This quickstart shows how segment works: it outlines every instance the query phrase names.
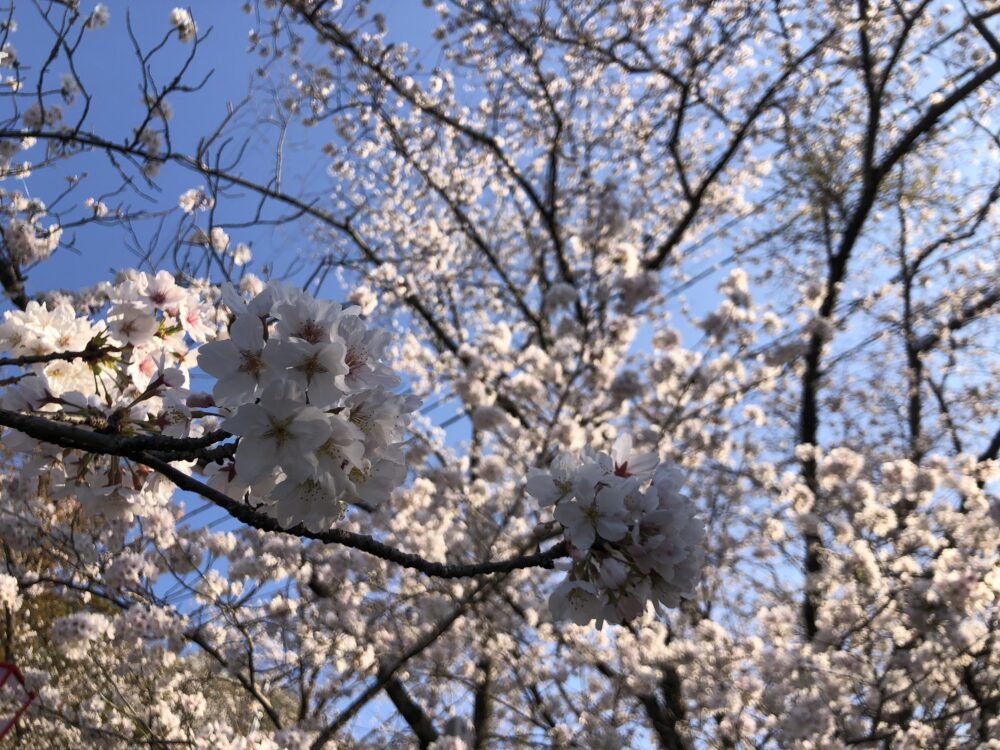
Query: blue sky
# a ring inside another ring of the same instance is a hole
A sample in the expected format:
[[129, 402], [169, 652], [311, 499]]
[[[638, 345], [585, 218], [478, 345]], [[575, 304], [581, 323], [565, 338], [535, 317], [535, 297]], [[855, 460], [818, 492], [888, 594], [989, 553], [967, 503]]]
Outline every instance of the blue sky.
[[[143, 117], [140, 67], [125, 26], [127, 14], [139, 45], [146, 51], [160, 42], [170, 27], [169, 16], [177, 2], [145, 0], [141, 3], [109, 0], [110, 22], [106, 29], [89, 32], [74, 58], [79, 75], [93, 98], [85, 129], [117, 141], [127, 140]], [[254, 18], [240, 12], [238, 3], [204, 2], [190, 6], [201, 34], [210, 30], [184, 80], [194, 83], [208, 76], [202, 90], [168, 99], [175, 113], [169, 125], [175, 151], [194, 153], [199, 139], [226, 115], [227, 109], [246, 96], [260, 59], [248, 53], [248, 33], [254, 26]], [[116, 269], [135, 265], [136, 258], [123, 243], [122, 230], [88, 227], [64, 236], [75, 243], [78, 252], [61, 249], [57, 257], [30, 272], [29, 291], [63, 287], [79, 287], [106, 279]], [[97, 197], [121, 184], [103, 154], [86, 154], [38, 171], [20, 185], [8, 184], [9, 189], [20, 189], [51, 203], [53, 196], [65, 191], [69, 175], [80, 177], [80, 185], [54, 208], [77, 209], [87, 197]], [[313, 129], [293, 128], [288, 135], [284, 161], [285, 191], [321, 194], [331, 184], [325, 173], [325, 159], [315, 159], [320, 147], [334, 135], [323, 125]], [[257, 124], [271, 109], [269, 102], [242, 113], [233, 132], [246, 141], [246, 151], [238, 170], [251, 177], [266, 174], [274, 160], [274, 128]], [[294, 252], [311, 252], [306, 231], [258, 227], [233, 229], [232, 240], [251, 243], [256, 254], [252, 270], [258, 271], [279, 252], [287, 258]], [[24, 6], [13, 42], [27, 71], [28, 89], [36, 82], [40, 66], [55, 37], [31, 7]], [[156, 178], [157, 188], [144, 187], [152, 201], [133, 194], [105, 202], [112, 207], [117, 200], [134, 210], [158, 210], [175, 206], [178, 195], [201, 182], [196, 175], [181, 168], [165, 166]], [[192, 49], [173, 36], [153, 59], [152, 70], [159, 85], [171, 80]], [[391, 8], [393, 26], [404, 28], [409, 36], [429, 33], [433, 26], [429, 12], [414, 2], [409, 13], [401, 3], [382, 3]], [[233, 194], [220, 203], [215, 220], [220, 225], [246, 221], [254, 206], [253, 196]], [[58, 88], [59, 75], [70, 69], [62, 57], [50, 67], [45, 88]], [[136, 225], [141, 242], [156, 232], [156, 219]], [[76, 104], [65, 108], [66, 120], [73, 121], [82, 108], [79, 98]], [[41, 160], [41, 146], [27, 153], [34, 162]], [[95, 2], [80, 6], [83, 14], [89, 13]]]
[[[86, 129], [124, 141], [141, 119], [140, 69], [125, 28], [127, 8], [131, 7], [132, 26], [139, 42], [148, 48], [160, 40], [169, 27], [169, 15], [173, 3], [146, 0], [141, 4], [109, 1], [111, 16], [108, 28], [89, 33], [75, 56], [78, 73], [94, 98]], [[214, 25], [210, 40], [217, 53], [200, 55], [192, 67], [192, 79], [202, 77], [214, 64], [215, 72], [203, 91], [187, 100], [172, 101], [176, 114], [171, 124], [182, 144], [195, 139], [200, 118], [191, 116], [193, 107], [204, 107], [202, 117], [217, 117], [224, 113], [226, 100], [236, 91], [245, 90], [252, 69], [248, 57], [241, 52], [246, 46], [246, 29], [232, 23], [232, 5], [219, 3], [204, 3], [206, 20], [198, 25]], [[76, 287], [107, 279], [110, 271], [135, 264], [135, 258], [122, 244], [120, 231], [116, 228], [100, 231], [89, 228], [72, 234], [80, 253], [58, 250], [58, 256], [31, 271], [29, 288], [33, 291], [55, 287]], [[117, 184], [104, 156], [95, 154], [74, 158], [58, 166], [37, 171], [20, 187], [50, 203], [51, 197], [65, 188], [68, 175], [80, 175], [83, 183], [59, 207], [79, 206], [84, 199], [113, 188]], [[19, 29], [12, 39], [25, 64], [38, 64], [41, 51], [50, 49], [54, 35], [27, 6], [18, 19]], [[163, 193], [152, 193], [157, 203], [171, 205], [192, 180], [172, 170], [165, 170], [160, 181]], [[156, 68], [165, 73], [180, 63], [188, 48], [174, 39], [167, 45]], [[123, 200], [134, 208], [152, 209], [156, 204], [133, 196]], [[57, 85], [58, 75], [69, 70], [63, 58], [52, 65], [51, 81]], [[80, 105], [65, 108], [67, 118], [73, 118], [80, 110]], [[40, 146], [28, 153], [35, 162], [40, 158]], [[223, 5], [228, 5], [228, 22], [222, 16]], [[219, 60], [242, 63], [218, 65]]]

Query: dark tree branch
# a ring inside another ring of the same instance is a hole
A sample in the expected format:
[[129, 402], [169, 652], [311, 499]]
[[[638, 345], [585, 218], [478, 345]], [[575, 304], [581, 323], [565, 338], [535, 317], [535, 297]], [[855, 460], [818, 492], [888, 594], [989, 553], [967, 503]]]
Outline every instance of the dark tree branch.
[[401, 715], [413, 731], [418, 740], [420, 748], [426, 748], [439, 738], [439, 734], [431, 720], [421, 706], [414, 701], [399, 678], [393, 675], [388, 680], [385, 685], [385, 692]]
[[493, 707], [492, 706], [492, 659], [486, 654], [480, 659], [479, 666], [481, 677], [475, 688], [473, 711], [473, 725], [474, 729], [473, 750], [486, 750], [488, 746]]
[[[842, 234], [837, 250], [829, 260], [825, 294], [817, 314], [818, 319], [829, 321], [837, 305], [853, 251], [878, 197], [882, 182], [905, 155], [911, 152], [918, 142], [936, 128], [945, 115], [1000, 72], [1000, 56], [927, 109], [923, 115], [903, 134], [881, 159], [875, 161], [873, 148], [879, 133], [872, 129], [881, 119], [870, 112], [864, 148], [870, 155], [865, 161], [873, 165], [864, 171], [862, 189]], [[810, 337], [806, 354], [802, 386], [798, 441], [802, 445], [817, 445], [819, 428], [818, 393], [822, 374], [821, 361], [825, 338], [816, 331]], [[811, 640], [817, 633], [816, 619], [818, 604], [808, 582], [821, 570], [820, 553], [822, 541], [816, 533], [809, 531], [804, 534], [806, 549], [805, 561], [806, 591], [803, 601], [803, 616], [807, 637]], [[806, 484], [816, 499], [819, 495], [816, 461], [811, 457], [801, 462], [801, 471]], [[881, 100], [877, 97], [870, 105], [881, 108]]]
[[566, 543], [558, 543], [547, 551], [500, 560], [466, 564], [433, 562], [411, 553], [407, 553], [378, 541], [369, 536], [334, 528], [320, 532], [312, 531], [301, 524], [285, 529], [272, 517], [256, 511], [247, 505], [237, 501], [176, 469], [166, 462], [138, 452], [129, 457], [161, 473], [181, 488], [198, 494], [213, 502], [247, 525], [262, 531], [288, 534], [329, 544], [338, 544], [367, 553], [406, 568], [413, 569], [432, 577], [461, 578], [498, 573], [507, 573], [515, 570], [535, 567], [552, 568], [555, 560], [568, 555]]
[[329, 544], [341, 544], [434, 577], [461, 578], [535, 567], [552, 568], [555, 560], [569, 554], [565, 543], [559, 543], [544, 552], [501, 560], [467, 564], [433, 562], [382, 543], [369, 536], [338, 529], [316, 532], [299, 525], [285, 529], [273, 518], [261, 513], [188, 475], [147, 451], [195, 452], [230, 435], [224, 431], [215, 431], [199, 438], [171, 438], [163, 436], [128, 436], [96, 432], [43, 418], [0, 409], [0, 425], [16, 429], [35, 439], [67, 448], [78, 449], [93, 453], [126, 457], [155, 470], [164, 475], [180, 488], [199, 494], [229, 512], [233, 517], [254, 528], [265, 531], [288, 534]]

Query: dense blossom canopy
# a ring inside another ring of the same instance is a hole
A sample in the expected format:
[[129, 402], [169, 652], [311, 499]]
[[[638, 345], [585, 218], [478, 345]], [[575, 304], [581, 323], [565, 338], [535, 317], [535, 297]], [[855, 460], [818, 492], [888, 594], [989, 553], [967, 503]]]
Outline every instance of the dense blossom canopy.
[[1000, 249], [1000, 6], [990, 2], [670, 0], [254, 0], [244, 3], [7, 2], [0, 6], [0, 439], [0, 661], [18, 666], [25, 681], [0, 686], [0, 725], [35, 694], [4, 742], [23, 748], [355, 749], [614, 748], [1000, 748]]

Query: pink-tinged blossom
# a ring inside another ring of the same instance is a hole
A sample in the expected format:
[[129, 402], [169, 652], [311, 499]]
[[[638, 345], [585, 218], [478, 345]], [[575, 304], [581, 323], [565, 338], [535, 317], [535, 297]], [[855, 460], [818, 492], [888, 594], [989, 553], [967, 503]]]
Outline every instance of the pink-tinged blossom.
[[346, 345], [346, 361], [350, 370], [345, 380], [351, 390], [381, 386], [388, 388], [394, 388], [400, 384], [400, 379], [389, 367], [380, 361], [389, 342], [389, 333], [380, 329], [369, 329], [357, 316], [347, 315], [340, 320], [338, 330]]
[[166, 271], [161, 271], [151, 277], [145, 274], [141, 275], [140, 289], [141, 293], [140, 299], [146, 300], [155, 308], [166, 311], [176, 311], [181, 303], [189, 297], [189, 292], [177, 284], [174, 276]]
[[636, 476], [641, 477], [647, 477], [651, 475], [659, 463], [659, 457], [654, 453], [635, 454], [633, 450], [632, 436], [625, 432], [617, 438], [610, 452], [611, 466], [611, 472], [617, 476], [624, 477]]
[[181, 300], [178, 306], [176, 314], [177, 318], [187, 335], [196, 343], [204, 343], [215, 334], [215, 327], [212, 322], [215, 310], [210, 306], [199, 302], [189, 296]]
[[332, 342], [341, 343], [336, 329], [342, 314], [341, 305], [330, 301], [313, 299], [302, 296], [276, 305], [274, 312], [277, 322], [275, 329], [277, 335], [283, 338], [300, 339], [311, 344]]
[[166, 388], [181, 388], [187, 385], [187, 370], [178, 366], [179, 362], [169, 349], [156, 347], [154, 342], [152, 346], [133, 350], [132, 357], [127, 370], [136, 386], [140, 391], [144, 391], [149, 387], [153, 387], [160, 391]]

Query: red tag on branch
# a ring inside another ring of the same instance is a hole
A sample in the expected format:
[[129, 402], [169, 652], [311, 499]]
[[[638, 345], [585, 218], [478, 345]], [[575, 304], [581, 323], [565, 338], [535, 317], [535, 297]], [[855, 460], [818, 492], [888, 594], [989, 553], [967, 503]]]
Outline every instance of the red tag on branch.
[[34, 692], [26, 689], [24, 676], [18, 668], [11, 664], [0, 662], [0, 689], [13, 689], [22, 694], [18, 707], [13, 716], [5, 720], [0, 717], [0, 740], [8, 733], [27, 709], [36, 696]]

